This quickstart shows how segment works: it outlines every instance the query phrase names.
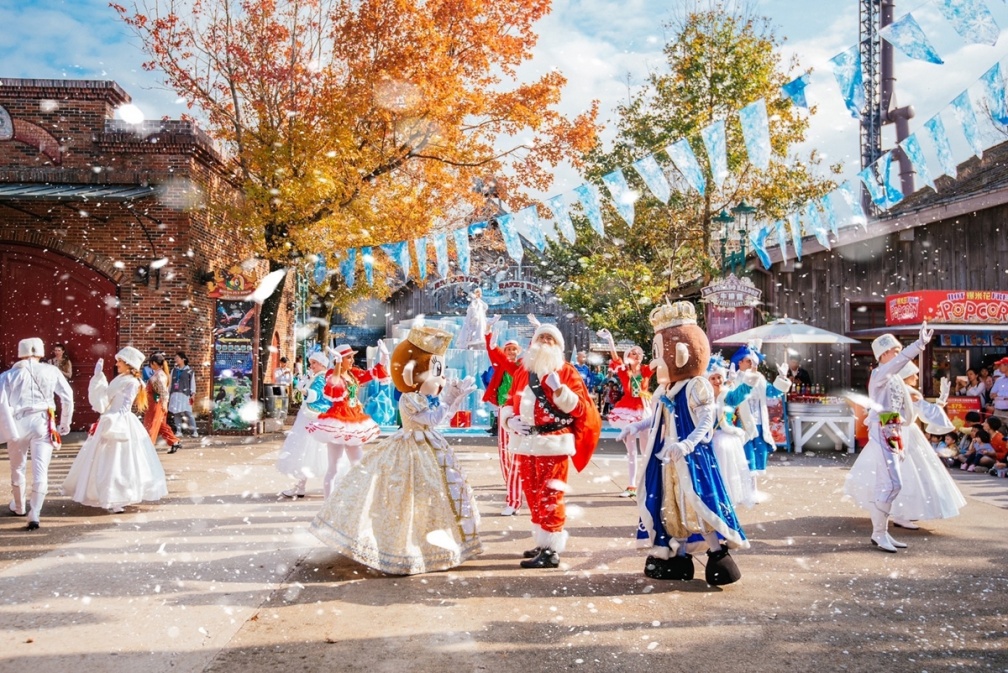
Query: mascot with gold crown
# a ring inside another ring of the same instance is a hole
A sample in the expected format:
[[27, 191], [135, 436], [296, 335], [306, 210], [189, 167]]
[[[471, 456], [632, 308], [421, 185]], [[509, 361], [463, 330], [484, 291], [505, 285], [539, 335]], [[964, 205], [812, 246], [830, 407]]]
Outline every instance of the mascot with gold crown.
[[717, 410], [716, 399], [705, 372], [710, 356], [710, 347], [706, 335], [697, 325], [695, 309], [691, 303], [682, 301], [655, 307], [650, 316], [654, 331], [652, 368], [659, 384], [652, 401], [652, 416], [639, 424], [649, 432], [643, 455], [645, 467], [638, 479], [637, 489], [640, 520], [637, 534], [638, 546], [649, 550], [644, 572], [649, 578], [669, 580], [692, 580], [695, 573], [691, 553], [707, 550], [706, 579], [710, 585], [726, 585], [739, 580], [741, 575], [728, 549], [746, 549], [749, 544], [740, 526], [717, 464], [711, 442]]

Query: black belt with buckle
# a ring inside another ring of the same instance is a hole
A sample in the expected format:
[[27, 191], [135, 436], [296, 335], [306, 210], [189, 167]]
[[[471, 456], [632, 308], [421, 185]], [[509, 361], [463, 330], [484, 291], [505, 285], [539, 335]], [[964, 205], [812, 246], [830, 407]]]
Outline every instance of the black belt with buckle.
[[529, 434], [534, 435], [539, 435], [552, 433], [567, 428], [573, 423], [573, 419], [565, 419], [567, 420], [545, 424], [532, 426], [529, 430]]

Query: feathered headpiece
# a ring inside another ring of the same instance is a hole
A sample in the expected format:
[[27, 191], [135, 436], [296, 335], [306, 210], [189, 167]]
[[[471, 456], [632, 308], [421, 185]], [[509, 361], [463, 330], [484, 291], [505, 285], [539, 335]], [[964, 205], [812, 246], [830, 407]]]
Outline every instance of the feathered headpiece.
[[716, 353], [711, 356], [706, 372], [708, 377], [715, 374], [719, 374], [723, 377], [727, 377], [728, 368], [728, 364], [724, 359], [721, 353]]
[[758, 366], [766, 358], [760, 351], [762, 341], [758, 339], [749, 342], [748, 344], [739, 348], [731, 357], [731, 363], [737, 366], [743, 360], [747, 358], [753, 361], [754, 364]]

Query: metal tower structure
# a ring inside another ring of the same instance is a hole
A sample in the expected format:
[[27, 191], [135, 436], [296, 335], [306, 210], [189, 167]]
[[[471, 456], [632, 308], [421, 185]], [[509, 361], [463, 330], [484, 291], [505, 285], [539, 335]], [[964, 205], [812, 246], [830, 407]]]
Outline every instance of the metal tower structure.
[[[915, 114], [912, 106], [897, 107], [895, 91], [895, 77], [892, 46], [880, 38], [880, 29], [892, 23], [895, 7], [895, 0], [860, 0], [859, 17], [860, 50], [866, 102], [862, 115], [860, 135], [861, 143], [861, 165], [863, 169], [879, 159], [883, 155], [881, 133], [882, 125], [894, 124], [897, 144], [909, 136], [909, 121]], [[894, 153], [899, 165], [901, 189], [905, 196], [914, 192], [914, 174], [909, 159], [902, 150], [897, 149]], [[867, 205], [874, 209], [873, 205], [867, 200]]]
[[881, 55], [879, 30], [880, 26], [881, 0], [860, 0], [859, 19], [859, 43], [866, 101], [862, 115], [860, 131], [861, 167], [866, 168], [882, 156], [881, 141], [882, 113], [881, 100]]

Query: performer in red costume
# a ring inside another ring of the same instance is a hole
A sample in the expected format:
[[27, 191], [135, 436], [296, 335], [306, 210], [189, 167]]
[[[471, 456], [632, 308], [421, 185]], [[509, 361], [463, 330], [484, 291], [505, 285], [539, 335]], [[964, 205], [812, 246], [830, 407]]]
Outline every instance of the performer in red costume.
[[564, 492], [568, 474], [568, 458], [572, 459], [576, 470], [582, 471], [591, 458], [601, 433], [601, 418], [578, 371], [564, 359], [564, 338], [554, 325], [542, 324], [537, 328], [527, 353], [516, 371], [507, 406], [502, 408], [500, 421], [510, 433], [509, 450], [520, 456], [520, 468], [523, 491], [530, 510], [535, 549], [525, 552], [526, 559], [520, 563], [525, 568], [559, 567], [559, 555], [566, 547]]
[[493, 370], [493, 374], [483, 396], [483, 401], [498, 409], [498, 420], [497, 427], [499, 458], [506, 489], [505, 504], [501, 512], [502, 517], [516, 514], [521, 506], [521, 486], [519, 458], [508, 450], [508, 433], [499, 419], [500, 411], [506, 405], [515, 373], [519, 367], [518, 358], [521, 352], [521, 348], [517, 341], [511, 340], [506, 342], [503, 347], [493, 345], [492, 327], [501, 317], [496, 314], [488, 324], [484, 337], [487, 351]]
[[598, 331], [598, 335], [608, 341], [611, 353], [611, 358], [609, 366], [610, 375], [617, 377], [622, 387], [622, 395], [606, 418], [612, 426], [621, 430], [620, 439], [625, 444], [628, 464], [628, 485], [620, 497], [636, 497], [638, 454], [642, 453], [647, 439], [647, 427], [641, 432], [632, 432], [627, 429], [636, 427], [641, 421], [650, 417], [650, 381], [653, 369], [647, 364], [642, 364], [644, 357], [643, 350], [635, 344], [626, 350], [623, 359], [619, 357], [612, 334], [605, 328]]

